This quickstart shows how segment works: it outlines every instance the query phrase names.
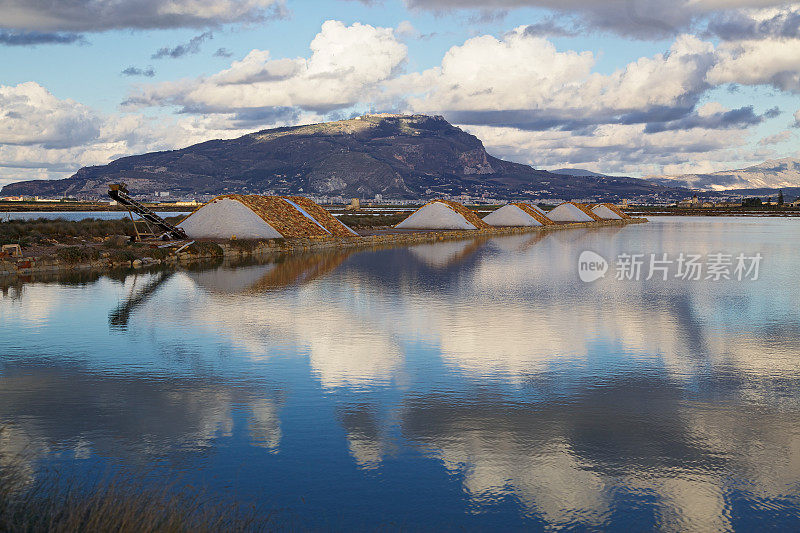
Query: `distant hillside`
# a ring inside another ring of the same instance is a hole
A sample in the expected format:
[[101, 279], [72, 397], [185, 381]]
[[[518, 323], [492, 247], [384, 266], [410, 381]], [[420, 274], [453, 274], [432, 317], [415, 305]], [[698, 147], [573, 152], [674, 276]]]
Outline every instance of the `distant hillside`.
[[583, 169], [573, 168], [564, 168], [560, 169], [556, 169], [549, 171], [556, 174], [572, 176], [593, 177], [606, 177], [606, 175], [598, 173]]
[[702, 190], [759, 189], [776, 189], [794, 187], [800, 187], [800, 160], [791, 158], [767, 161], [761, 164], [737, 170], [723, 171], [705, 174], [689, 174], [673, 176], [648, 176], [648, 180], [667, 186], [675, 186], [692, 188]]
[[776, 199], [779, 192], [782, 192], [786, 202], [793, 201], [800, 198], [800, 187], [786, 187], [782, 188], [767, 188], [745, 189], [732, 189], [721, 191], [721, 194], [739, 197], [740, 196], [768, 198]]
[[136, 193], [170, 192], [173, 196], [230, 193], [304, 194], [370, 198], [380, 194], [387, 198], [414, 198], [445, 194], [460, 194], [539, 198], [579, 198], [594, 197], [611, 199], [658, 194], [675, 198], [685, 197], [688, 191], [672, 189], [640, 179], [565, 176], [537, 170], [529, 166], [502, 160], [488, 155], [479, 139], [450, 124], [441, 117], [391, 115], [381, 114], [328, 123], [264, 130], [231, 140], [213, 140], [178, 150], [152, 153], [121, 158], [107, 165], [82, 168], [70, 178], [48, 181], [27, 181], [8, 185], [1, 190], [3, 195], [75, 196], [81, 198], [105, 196], [108, 182], [124, 181]]

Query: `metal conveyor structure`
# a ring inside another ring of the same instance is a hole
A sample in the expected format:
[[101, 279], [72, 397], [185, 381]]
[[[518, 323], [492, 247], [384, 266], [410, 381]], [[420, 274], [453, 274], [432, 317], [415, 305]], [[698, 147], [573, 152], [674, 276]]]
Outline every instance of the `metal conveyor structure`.
[[[134, 228], [136, 233], [136, 240], [142, 240], [142, 237], [149, 237], [168, 238], [184, 240], [188, 238], [183, 229], [177, 227], [172, 225], [141, 203], [135, 200], [130, 196], [126, 186], [125, 183], [109, 184], [108, 196], [127, 208], [134, 224]], [[145, 223], [148, 228], [148, 232], [142, 234], [136, 227], [136, 223], [132, 216], [135, 212]], [[164, 233], [157, 235], [153, 229], [154, 227], [159, 229]]]

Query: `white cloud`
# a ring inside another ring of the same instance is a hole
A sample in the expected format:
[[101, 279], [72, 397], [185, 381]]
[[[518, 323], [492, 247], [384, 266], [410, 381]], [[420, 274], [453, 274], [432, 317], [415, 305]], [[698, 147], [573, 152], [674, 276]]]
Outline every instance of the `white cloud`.
[[0, 28], [27, 31], [65, 31], [88, 32], [124, 28], [145, 29], [149, 28], [206, 27], [228, 23], [260, 21], [286, 15], [285, 0], [125, 0], [74, 0], [67, 2], [55, 2], [48, 0], [0, 0]]
[[702, 105], [697, 110], [697, 114], [701, 117], [708, 117], [717, 114], [726, 112], [730, 110], [717, 101], [713, 101]]
[[709, 20], [706, 32], [722, 39], [734, 41], [767, 38], [800, 38], [800, 4], [788, 4], [777, 8], [731, 10], [716, 14]]
[[655, 39], [677, 34], [687, 30], [700, 19], [716, 13], [745, 8], [765, 8], [785, 5], [783, 0], [678, 0], [671, 2], [660, 0], [498, 0], [491, 2], [484, 0], [406, 0], [406, 4], [413, 8], [431, 10], [440, 12], [458, 9], [480, 10], [485, 14], [494, 10], [498, 12], [509, 9], [528, 7], [544, 8], [567, 16], [577, 16], [586, 27], [644, 39]]
[[676, 130], [645, 134], [645, 125], [637, 124], [629, 125], [609, 124], [600, 126], [590, 133], [582, 133], [559, 131], [525, 131], [513, 128], [485, 126], [470, 126], [465, 129], [482, 139], [489, 152], [496, 156], [532, 165], [538, 168], [560, 168], [574, 166], [596, 171], [632, 175], [665, 174], [681, 174], [686, 172], [714, 171], [734, 160], [744, 159], [751, 160], [759, 158], [746, 150], [747, 131], [732, 131], [723, 136], [716, 130], [697, 128], [689, 130]]
[[792, 135], [792, 131], [786, 130], [776, 134], [767, 136], [761, 139], [758, 144], [761, 146], [767, 146], [784, 142], [789, 140]]
[[404, 20], [399, 23], [395, 29], [395, 33], [398, 37], [402, 38], [406, 38], [417, 37], [419, 33], [410, 21]]
[[391, 28], [380, 28], [358, 23], [347, 26], [342, 22], [330, 20], [324, 23], [321, 30], [310, 44], [311, 53], [310, 58], [272, 59], [268, 51], [252, 50], [242, 61], [234, 61], [231, 67], [209, 77], [165, 83], [144, 87], [129, 98], [128, 105], [179, 105], [189, 110], [205, 112], [229, 112], [248, 109], [295, 108], [323, 112], [349, 107], [362, 100], [382, 82], [392, 77], [407, 58], [407, 47], [397, 40]]
[[720, 44], [718, 52], [717, 62], [708, 74], [708, 81], [716, 85], [728, 83], [747, 85], [771, 85], [781, 90], [795, 93], [800, 92], [800, 39], [765, 39]]
[[53, 148], [62, 148], [81, 145], [90, 142], [98, 136], [101, 121], [89, 108], [72, 100], [59, 100], [40, 85], [34, 82], [28, 82], [13, 86], [0, 86], [0, 145], [22, 145], [39, 144]]
[[82, 166], [104, 164], [122, 156], [157, 150], [171, 149], [214, 138], [232, 138], [250, 132], [250, 128], [237, 128], [233, 115], [221, 115], [210, 117], [185, 117], [169, 120], [150, 118], [140, 114], [121, 114], [106, 116], [86, 106], [69, 99], [59, 99], [36, 82], [28, 82], [13, 86], [0, 86], [0, 185], [16, 181], [65, 177]]
[[550, 104], [565, 90], [587, 79], [594, 63], [594, 55], [590, 52], [558, 52], [552, 43], [544, 39], [525, 37], [520, 28], [500, 40], [488, 35], [471, 38], [462, 45], [451, 48], [445, 55], [439, 67], [423, 73], [417, 78], [422, 82], [418, 89], [428, 90], [424, 97], [410, 100], [411, 105], [416, 109], [435, 110], [480, 110], [523, 109]]
[[[614, 122], [645, 122], [649, 120], [674, 120], [687, 114], [707, 87], [705, 77], [714, 60], [714, 46], [689, 35], [680, 36], [666, 53], [639, 59], [608, 75], [593, 72], [595, 58], [593, 52], [559, 51], [545, 38], [526, 36], [524, 27], [520, 27], [499, 39], [489, 36], [475, 37], [447, 51], [440, 66], [418, 74], [412, 74], [389, 84], [395, 94], [406, 92], [417, 93], [408, 99], [408, 105], [416, 111], [442, 113], [459, 123], [513, 125], [528, 129], [548, 129], [554, 127], [580, 128], [589, 125]], [[619, 116], [632, 113], [639, 116]]]

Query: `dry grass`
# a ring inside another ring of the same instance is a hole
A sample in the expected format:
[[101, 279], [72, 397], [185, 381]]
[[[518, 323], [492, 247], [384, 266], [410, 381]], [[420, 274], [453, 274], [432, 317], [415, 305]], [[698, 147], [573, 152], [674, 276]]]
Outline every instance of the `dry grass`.
[[[49, 219], [39, 218], [27, 220], [13, 220], [0, 222], [0, 244], [19, 244], [26, 246], [37, 244], [50, 244], [54, 241], [61, 243], [77, 243], [84, 240], [100, 239], [114, 235], [134, 235], [132, 222], [128, 219], [105, 220], [89, 218], [78, 221], [70, 221], [62, 219]], [[180, 221], [182, 217], [170, 217], [165, 219], [174, 224]]]
[[77, 246], [66, 246], [68, 247], [61, 248], [56, 252], [56, 256], [63, 262], [66, 264], [78, 264], [96, 260], [100, 257], [99, 252], [95, 249]]
[[382, 214], [378, 215], [366, 214], [344, 214], [336, 218], [343, 223], [352, 228], [392, 227], [398, 223], [406, 219], [411, 213], [409, 211], [396, 214]]
[[222, 257], [224, 254], [224, 250], [217, 243], [205, 241], [196, 241], [187, 247], [186, 251], [193, 254], [201, 256], [213, 256]]
[[209, 497], [190, 486], [180, 488], [176, 485], [165, 486], [156, 478], [147, 483], [147, 476], [120, 474], [99, 482], [78, 482], [61, 479], [58, 475], [43, 473], [34, 482], [24, 478], [11, 460], [0, 463], [0, 531], [13, 533], [64, 532], [101, 532], [111, 531], [125, 533], [247, 531], [264, 531], [277, 528], [269, 514], [262, 513], [253, 505], [244, 506]]

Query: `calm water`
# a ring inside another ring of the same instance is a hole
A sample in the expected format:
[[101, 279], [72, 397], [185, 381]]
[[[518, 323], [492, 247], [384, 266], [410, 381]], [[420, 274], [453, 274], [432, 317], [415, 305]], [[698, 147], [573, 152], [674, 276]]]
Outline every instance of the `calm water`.
[[[0, 212], [0, 221], [11, 220], [26, 220], [43, 218], [48, 220], [61, 219], [71, 221], [76, 221], [91, 218], [105, 220], [113, 220], [117, 219], [128, 218], [129, 216], [127, 211], [57, 211], [48, 212], [42, 211], [32, 212]], [[171, 217], [185, 215], [190, 212], [156, 212], [160, 217]]]
[[[0, 303], [0, 393], [0, 465], [24, 449], [27, 461], [19, 466], [31, 480], [46, 466], [78, 473], [121, 465], [154, 469], [154, 474], [263, 504], [302, 527], [341, 529], [399, 527], [414, 529], [736, 530], [800, 529], [800, 271], [797, 267], [800, 221], [788, 219], [656, 218], [650, 224], [380, 250], [288, 257], [270, 264], [98, 279], [79, 284], [35, 283], [5, 288]], [[616, 280], [614, 260], [622, 253], [666, 253], [673, 259], [680, 253], [763, 255], [758, 280], [685, 281], [680, 279]], [[605, 277], [590, 284], [578, 280], [578, 255], [590, 249], [612, 262]]]

